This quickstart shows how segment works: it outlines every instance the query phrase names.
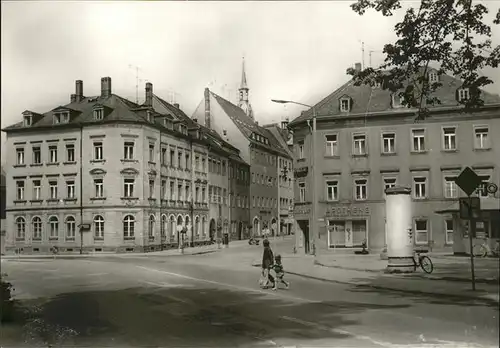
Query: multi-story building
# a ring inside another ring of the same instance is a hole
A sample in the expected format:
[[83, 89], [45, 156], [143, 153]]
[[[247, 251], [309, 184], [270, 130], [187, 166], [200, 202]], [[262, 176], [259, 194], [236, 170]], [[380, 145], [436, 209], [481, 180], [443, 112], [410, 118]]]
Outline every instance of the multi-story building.
[[70, 103], [42, 114], [29, 111], [23, 112], [23, 121], [4, 129], [7, 134], [7, 184], [14, 189], [7, 190], [7, 225], [13, 227], [7, 229], [6, 244], [8, 251], [16, 248], [25, 252], [45, 252], [55, 245], [62, 251], [150, 251], [178, 245], [180, 231], [186, 231], [187, 241], [194, 245], [209, 241], [208, 227], [210, 219], [208, 189], [208, 174], [209, 142], [205, 141], [204, 130], [200, 127], [186, 122], [187, 117], [178, 107], [168, 104], [167, 110], [158, 113], [153, 107], [152, 85], [146, 85], [146, 102], [141, 106], [111, 93], [111, 77], [101, 78], [101, 94], [93, 97], [83, 96], [83, 81], [76, 81], [76, 93], [71, 96]]
[[6, 227], [5, 223], [6, 213], [6, 176], [2, 166], [1, 170], [0, 183], [0, 217], [1, 221], [0, 230], [0, 252], [2, 255], [5, 251], [5, 243]]
[[[459, 219], [457, 199], [464, 195], [454, 181], [463, 168], [470, 166], [486, 182], [498, 184], [500, 180], [499, 162], [500, 144], [493, 136], [500, 131], [500, 97], [481, 91], [485, 105], [475, 112], [464, 112], [459, 100], [469, 97], [469, 89], [462, 87], [461, 81], [446, 75], [439, 76], [432, 68], [428, 75], [430, 82], [439, 81], [443, 85], [434, 93], [441, 101], [441, 105], [428, 105], [431, 114], [423, 121], [415, 122], [416, 110], [402, 107], [400, 98], [377, 86], [355, 86], [351, 80], [315, 105], [317, 123], [316, 144], [312, 145], [312, 134], [307, 122], [312, 119], [312, 110], [305, 111], [289, 125], [294, 132], [294, 144], [296, 153], [295, 218], [298, 224], [298, 247], [311, 252], [313, 242], [318, 250], [332, 250], [336, 248], [359, 248], [365, 239], [372, 251], [381, 250], [386, 243], [385, 204], [384, 189], [397, 185], [411, 187], [413, 203], [413, 230], [415, 244], [457, 252], [468, 252], [467, 223]], [[500, 196], [480, 190], [476, 192], [481, 198], [482, 216], [476, 227], [477, 234], [491, 238], [500, 238]], [[318, 230], [310, 232], [312, 191], [316, 186]], [[311, 157], [315, 153], [314, 179], [311, 173]]]
[[263, 228], [268, 228], [272, 233], [276, 233], [279, 215], [277, 206], [278, 188], [278, 180], [281, 170], [278, 159], [282, 158], [291, 169], [292, 158], [269, 129], [261, 127], [254, 119], [253, 112], [248, 99], [249, 89], [247, 85], [245, 71], [243, 65], [242, 82], [239, 91], [239, 100], [238, 106], [205, 88], [204, 98], [193, 114], [193, 119], [208, 128], [213, 129], [220, 134], [224, 134], [228, 142], [238, 149], [243, 160], [250, 165], [251, 176], [243, 178], [250, 182], [250, 193], [247, 197], [243, 197], [244, 205], [250, 207], [251, 223], [249, 227], [254, 235], [261, 235]]
[[269, 130], [279, 142], [281, 146], [288, 154], [287, 158], [279, 156], [278, 160], [279, 186], [278, 186], [280, 225], [280, 234], [290, 235], [293, 231], [294, 221], [290, 213], [293, 209], [294, 190], [293, 179], [293, 160], [289, 160], [294, 156], [293, 150], [289, 148], [288, 143], [292, 139], [292, 135], [288, 128], [288, 120], [283, 120], [280, 125], [273, 123], [274, 124], [263, 125], [263, 127]]

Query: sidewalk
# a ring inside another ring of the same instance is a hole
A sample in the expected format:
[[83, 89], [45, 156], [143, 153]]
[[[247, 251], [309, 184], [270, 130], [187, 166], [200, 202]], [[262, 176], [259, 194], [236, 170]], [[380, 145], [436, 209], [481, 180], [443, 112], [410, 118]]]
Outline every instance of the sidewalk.
[[[499, 304], [498, 283], [478, 283], [475, 288], [480, 290], [475, 292], [471, 291], [470, 271], [465, 270], [459, 282], [438, 276], [429, 276], [420, 271], [414, 274], [406, 275], [385, 274], [383, 270], [387, 264], [387, 261], [380, 260], [379, 255], [348, 255], [342, 256], [336, 255], [334, 261], [330, 261], [330, 266], [323, 266], [319, 263], [329, 261], [327, 257], [317, 257], [315, 262], [315, 258], [309, 255], [283, 254], [283, 262], [287, 273], [303, 277], [319, 280], [352, 285], [356, 287], [377, 289], [416, 294], [424, 294], [449, 298], [474, 299]], [[442, 267], [442, 263], [435, 259], [435, 272]], [[260, 267], [260, 260], [256, 260], [251, 264], [256, 267]], [[352, 261], [361, 257], [365, 257], [360, 261]]]

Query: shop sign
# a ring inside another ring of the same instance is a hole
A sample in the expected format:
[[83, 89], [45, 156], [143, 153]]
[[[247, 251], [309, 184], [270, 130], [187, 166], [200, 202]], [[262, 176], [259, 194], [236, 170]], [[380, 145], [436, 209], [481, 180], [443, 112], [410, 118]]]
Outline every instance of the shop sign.
[[299, 207], [295, 207], [293, 214], [293, 215], [297, 214], [302, 215], [307, 215], [311, 213], [311, 209], [310, 207], [306, 207], [298, 206]]
[[365, 216], [370, 215], [370, 210], [368, 206], [344, 206], [340, 207], [333, 207], [329, 208], [326, 212], [326, 216], [329, 217], [338, 217], [361, 216]]

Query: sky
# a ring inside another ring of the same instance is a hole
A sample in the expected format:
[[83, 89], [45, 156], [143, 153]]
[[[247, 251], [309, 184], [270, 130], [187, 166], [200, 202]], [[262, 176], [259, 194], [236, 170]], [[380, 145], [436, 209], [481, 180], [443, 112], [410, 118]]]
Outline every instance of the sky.
[[[365, 49], [364, 66], [370, 65], [369, 51], [373, 51], [371, 59], [373, 67], [381, 63], [383, 45], [396, 39], [393, 28], [403, 13], [388, 18], [371, 10], [361, 17], [348, 7], [355, 0], [335, 1], [304, 1], [254, 2], [250, 1], [120, 2], [21, 1], [1, 2], [1, 128], [21, 120], [21, 113], [26, 110], [42, 113], [69, 102], [70, 94], [75, 92], [75, 80], [83, 80], [84, 95], [100, 95], [100, 77], [111, 76], [113, 93], [135, 101], [137, 77], [139, 102], [144, 102], [145, 82], [153, 83], [154, 93], [167, 100], [176, 102], [190, 116], [202, 99], [205, 86], [234, 103], [241, 78], [242, 60], [244, 56], [251, 103], [256, 119], [261, 124], [281, 121], [285, 116], [294, 119], [304, 107], [271, 103], [271, 99], [288, 99], [308, 104], [316, 103], [349, 79], [344, 71], [363, 59], [362, 41]], [[496, 82], [487, 91], [500, 94], [500, 72], [485, 71]], [[494, 13], [500, 6], [500, 1], [490, 0], [484, 2]], [[500, 33], [498, 25], [493, 30], [493, 44], [500, 44]], [[419, 2], [405, 1], [404, 6], [418, 5]], [[2, 145], [2, 163], [5, 157]], [[6, 136], [2, 132], [2, 144]]]

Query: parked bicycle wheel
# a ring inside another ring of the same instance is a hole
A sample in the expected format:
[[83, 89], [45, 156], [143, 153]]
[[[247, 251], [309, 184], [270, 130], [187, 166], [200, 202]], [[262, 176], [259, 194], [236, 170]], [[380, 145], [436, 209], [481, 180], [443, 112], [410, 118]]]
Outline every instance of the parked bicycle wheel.
[[419, 259], [420, 265], [424, 272], [428, 274], [432, 273], [433, 271], [433, 264], [431, 260], [428, 256], [421, 256]]
[[485, 245], [479, 244], [475, 244], [473, 248], [473, 255], [476, 257], [486, 257], [487, 255], [487, 249], [483, 246]]

